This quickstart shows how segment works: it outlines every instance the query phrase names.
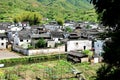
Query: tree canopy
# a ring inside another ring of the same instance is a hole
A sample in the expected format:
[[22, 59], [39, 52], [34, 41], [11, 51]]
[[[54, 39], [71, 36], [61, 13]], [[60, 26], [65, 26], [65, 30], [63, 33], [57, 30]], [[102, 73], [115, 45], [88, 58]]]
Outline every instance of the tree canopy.
[[99, 16], [98, 18], [100, 19], [101, 23], [105, 25], [106, 26], [114, 27], [118, 25], [120, 25], [120, 15], [119, 17], [120, 13], [120, 10], [119, 12], [120, 8], [120, 0], [91, 0], [92, 4], [93, 3], [97, 13]]
[[119, 80], [120, 78], [119, 73], [120, 75], [120, 11], [119, 13], [120, 7], [120, 0], [91, 0], [91, 1], [93, 4], [95, 8], [97, 15], [98, 13], [98, 18], [103, 25], [108, 27], [110, 29], [106, 32], [108, 32], [107, 35], [108, 39], [109, 38], [108, 42], [107, 40], [104, 46], [104, 50], [105, 52], [103, 54], [104, 62], [108, 64], [106, 65], [104, 65], [98, 70], [97, 75], [97, 80]]
[[29, 22], [31, 24], [29, 25], [33, 25], [40, 24], [41, 23], [42, 17], [40, 13], [36, 12], [25, 12], [27, 13], [23, 13], [15, 17], [13, 21], [16, 22]]
[[37, 43], [36, 44], [37, 49], [38, 48], [42, 48], [46, 47], [46, 41], [42, 38], [41, 37]]
[[65, 20], [61, 18], [57, 18], [56, 20], [58, 24], [58, 25], [63, 26], [64, 21]]

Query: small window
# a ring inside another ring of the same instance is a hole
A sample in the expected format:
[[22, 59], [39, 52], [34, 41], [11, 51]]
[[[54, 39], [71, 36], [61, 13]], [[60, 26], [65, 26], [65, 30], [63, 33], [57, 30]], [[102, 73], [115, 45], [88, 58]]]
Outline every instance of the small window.
[[83, 46], [84, 50], [86, 49], [86, 46]]
[[28, 43], [28, 40], [27, 41]]
[[4, 45], [4, 43], [1, 43], [1, 45]]
[[99, 47], [99, 44], [96, 46]]
[[78, 42], [76, 42], [76, 45], [78, 45]]
[[1, 39], [2, 40], [4, 40], [3, 36]]
[[23, 40], [19, 40], [22, 42], [23, 42]]

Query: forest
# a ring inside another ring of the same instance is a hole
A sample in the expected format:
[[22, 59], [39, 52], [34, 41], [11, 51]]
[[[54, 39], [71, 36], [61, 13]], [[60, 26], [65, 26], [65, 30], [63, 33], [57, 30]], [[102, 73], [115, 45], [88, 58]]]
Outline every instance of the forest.
[[84, 21], [88, 21], [97, 22], [97, 16], [94, 9], [92, 4], [90, 4], [89, 0], [1, 0], [0, 3], [0, 22], [13, 22], [15, 17], [27, 12], [36, 12], [40, 14], [41, 16], [42, 14], [42, 18], [48, 18], [49, 20], [53, 20], [59, 18], [63, 19], [64, 20], [70, 20], [81, 21], [79, 20]]

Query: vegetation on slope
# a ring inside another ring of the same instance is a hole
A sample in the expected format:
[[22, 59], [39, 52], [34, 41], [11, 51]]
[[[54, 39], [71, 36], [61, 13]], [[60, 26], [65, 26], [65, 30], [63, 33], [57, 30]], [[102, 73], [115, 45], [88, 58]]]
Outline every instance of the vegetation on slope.
[[86, 0], [1, 0], [0, 3], [0, 21], [13, 21], [13, 18], [16, 16], [25, 12], [36, 12], [40, 13], [43, 17], [48, 18], [52, 20], [53, 19], [59, 18], [59, 17], [66, 20], [83, 20], [96, 21], [96, 17], [97, 17], [94, 10], [92, 10], [93, 6]]
[[40, 80], [56, 80], [64, 78], [65, 80], [65, 78], [69, 78], [69, 80], [77, 80], [79, 79], [73, 78], [70, 77], [75, 75], [73, 73], [72, 75], [71, 68], [72, 67], [73, 67], [77, 69], [79, 71], [84, 73], [81, 73], [85, 76], [86, 80], [94, 80], [94, 77], [92, 76], [96, 76], [96, 71], [100, 66], [102, 64], [92, 64], [86, 63], [72, 64], [66, 61], [62, 60], [58, 60], [54, 61], [50, 61], [38, 63], [23, 65], [22, 64], [20, 65], [15, 66], [11, 67], [1, 68], [0, 71], [0, 79], [3, 80], [3, 79], [16, 80], [27, 79], [32, 80], [37, 78], [37, 77], [42, 79]]

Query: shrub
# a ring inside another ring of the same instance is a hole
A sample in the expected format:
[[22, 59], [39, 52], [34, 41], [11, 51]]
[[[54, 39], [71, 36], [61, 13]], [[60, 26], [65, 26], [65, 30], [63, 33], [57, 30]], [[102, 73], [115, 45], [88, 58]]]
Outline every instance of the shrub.
[[66, 57], [66, 55], [64, 54], [54, 54], [56, 55], [52, 55], [40, 56], [32, 56], [28, 57], [18, 58], [6, 59], [0, 60], [0, 64], [4, 64], [6, 66], [4, 67], [12, 66], [20, 64], [26, 64], [35, 63], [47, 61], [57, 60], [59, 57], [60, 55], [61, 59], [65, 59]]

